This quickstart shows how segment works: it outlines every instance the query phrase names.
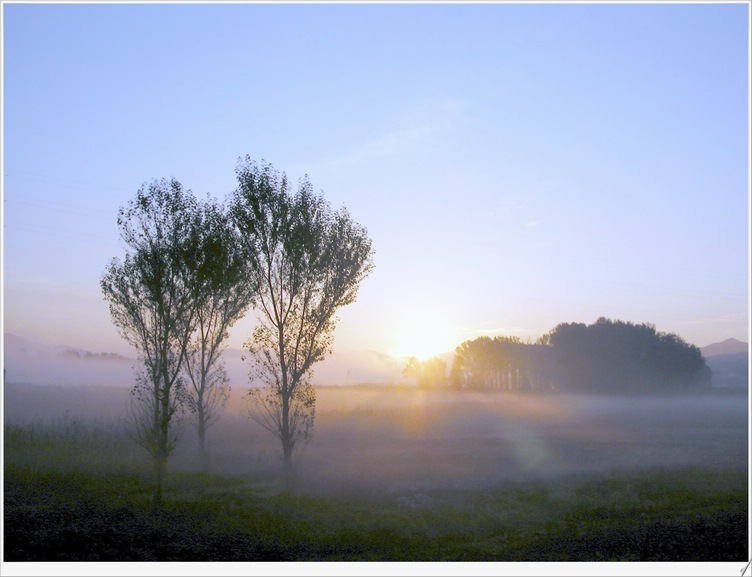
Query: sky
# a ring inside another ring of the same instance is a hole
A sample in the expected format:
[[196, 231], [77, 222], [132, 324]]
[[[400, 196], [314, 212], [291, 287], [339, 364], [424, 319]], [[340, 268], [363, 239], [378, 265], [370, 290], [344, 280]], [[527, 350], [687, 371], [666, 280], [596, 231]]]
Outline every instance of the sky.
[[[496, 334], [534, 340], [562, 322], [592, 323], [601, 316], [657, 326], [699, 346], [731, 338], [749, 340], [749, 8], [747, 4], [349, 4], [59, 5], [3, 3], [3, 331], [41, 342], [123, 354], [132, 352], [113, 326], [98, 283], [109, 261], [126, 253], [116, 225], [117, 213], [146, 181], [174, 177], [196, 194], [224, 198], [236, 187], [234, 172], [239, 156], [265, 159], [295, 182], [305, 174], [335, 209], [343, 205], [368, 230], [375, 252], [373, 273], [362, 283], [357, 301], [341, 310], [333, 348], [337, 351], [368, 349], [390, 354], [428, 356], [453, 349], [465, 340]], [[228, 344], [239, 348], [252, 332], [253, 313], [233, 326]]]

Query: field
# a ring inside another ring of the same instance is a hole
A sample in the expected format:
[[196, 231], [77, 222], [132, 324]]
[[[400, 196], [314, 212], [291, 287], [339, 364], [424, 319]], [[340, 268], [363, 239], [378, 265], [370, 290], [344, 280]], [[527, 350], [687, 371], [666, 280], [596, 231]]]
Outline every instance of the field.
[[241, 393], [235, 393], [224, 416], [209, 433], [209, 456], [203, 459], [197, 447], [195, 430], [185, 418], [178, 447], [170, 460], [163, 509], [153, 510], [150, 461], [128, 437], [127, 389], [100, 387], [48, 387], [7, 384], [4, 393], [4, 561], [281, 561], [748, 561], [748, 449], [747, 396], [736, 394], [710, 394], [694, 397], [600, 397], [425, 391], [404, 387], [320, 387], [314, 438], [296, 457], [297, 483], [293, 491], [282, 491], [280, 451], [275, 440], [246, 417]]

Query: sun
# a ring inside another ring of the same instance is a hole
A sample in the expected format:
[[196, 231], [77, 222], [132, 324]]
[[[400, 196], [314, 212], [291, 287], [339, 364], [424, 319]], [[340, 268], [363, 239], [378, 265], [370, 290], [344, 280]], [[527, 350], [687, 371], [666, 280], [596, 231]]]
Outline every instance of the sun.
[[404, 319], [398, 326], [393, 335], [393, 343], [391, 355], [401, 357], [415, 357], [421, 360], [426, 360], [440, 354], [453, 350], [458, 345], [454, 340], [454, 335], [448, 326], [440, 319], [427, 314]]

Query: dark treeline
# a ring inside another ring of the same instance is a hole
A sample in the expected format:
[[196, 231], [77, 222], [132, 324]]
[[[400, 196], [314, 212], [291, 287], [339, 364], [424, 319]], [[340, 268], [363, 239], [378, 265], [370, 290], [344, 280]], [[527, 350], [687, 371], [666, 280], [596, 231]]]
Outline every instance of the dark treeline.
[[[711, 373], [698, 347], [689, 344], [676, 334], [659, 332], [650, 324], [637, 324], [600, 317], [594, 324], [562, 323], [534, 343], [526, 343], [516, 337], [482, 337], [463, 343], [457, 348], [446, 384], [454, 388], [481, 390], [592, 392], [620, 393], [627, 392], [660, 392], [698, 390], [710, 386]], [[425, 378], [422, 384], [429, 384]]]

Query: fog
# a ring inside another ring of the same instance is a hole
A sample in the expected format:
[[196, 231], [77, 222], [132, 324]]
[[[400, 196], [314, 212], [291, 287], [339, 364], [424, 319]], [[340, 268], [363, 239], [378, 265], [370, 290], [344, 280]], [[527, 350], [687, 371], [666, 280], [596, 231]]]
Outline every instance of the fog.
[[[713, 393], [697, 396], [607, 397], [570, 395], [427, 391], [409, 387], [364, 386], [356, 387], [319, 387], [314, 435], [310, 442], [295, 454], [300, 491], [316, 494], [349, 493], [355, 495], [434, 494], [441, 491], [488, 488], [502, 484], [571, 479], [596, 474], [617, 474], [661, 467], [748, 468], [748, 404], [746, 394]], [[127, 426], [128, 387], [8, 385], [4, 392], [5, 424], [23, 423], [43, 427], [72, 420], [110, 425], [115, 434], [124, 434]], [[231, 401], [218, 423], [208, 431], [207, 443], [211, 457], [210, 466], [215, 473], [245, 477], [257, 487], [280, 488], [281, 450], [278, 441], [248, 418], [243, 399], [244, 387], [234, 389]], [[172, 471], [192, 471], [200, 462], [195, 430], [184, 417], [177, 449], [168, 464]]]
[[136, 361], [121, 355], [100, 355], [66, 347], [54, 347], [21, 338], [16, 335], [5, 333], [3, 343], [3, 360], [4, 382], [69, 385], [77, 384], [127, 386], [133, 382], [133, 367]]
[[[36, 384], [130, 386], [134, 383], [134, 368], [137, 363], [135, 351], [132, 356], [85, 350], [64, 346], [50, 346], [12, 334], [5, 333], [4, 338], [3, 364], [7, 382]], [[405, 361], [375, 351], [361, 350], [335, 352], [316, 365], [313, 375], [313, 383], [323, 385], [337, 385], [367, 383], [392, 383], [400, 381]], [[248, 362], [242, 359], [248, 353], [238, 349], [228, 348], [222, 353], [232, 385], [238, 387], [248, 387]]]
[[343, 392], [328, 390], [321, 393], [320, 420], [315, 439], [301, 457], [301, 470], [312, 478], [312, 483], [319, 491], [337, 487], [389, 491], [482, 488], [509, 481], [521, 482], [659, 467], [703, 466], [747, 468], [747, 398], [712, 397], [698, 398], [612, 398], [427, 392], [403, 390], [398, 392], [361, 391], [342, 398]]

